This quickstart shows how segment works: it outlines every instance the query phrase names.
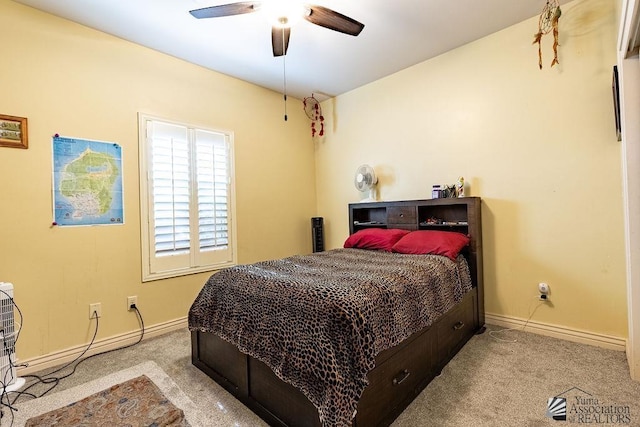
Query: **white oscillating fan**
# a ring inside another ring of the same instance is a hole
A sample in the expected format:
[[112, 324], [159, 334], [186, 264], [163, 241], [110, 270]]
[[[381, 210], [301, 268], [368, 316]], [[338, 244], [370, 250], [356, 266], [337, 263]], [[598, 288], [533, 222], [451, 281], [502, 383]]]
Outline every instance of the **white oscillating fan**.
[[376, 177], [374, 169], [370, 166], [365, 163], [357, 168], [354, 179], [354, 183], [356, 188], [361, 192], [369, 192], [369, 196], [360, 202], [372, 202], [377, 201], [376, 192], [377, 177]]

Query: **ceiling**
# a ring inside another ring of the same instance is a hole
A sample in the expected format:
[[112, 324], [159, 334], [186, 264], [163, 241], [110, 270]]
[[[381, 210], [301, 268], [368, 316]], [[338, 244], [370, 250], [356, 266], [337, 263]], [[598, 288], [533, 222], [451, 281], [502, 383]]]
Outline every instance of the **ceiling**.
[[[260, 12], [220, 18], [194, 19], [188, 10], [229, 3], [230, 0], [15, 0], [21, 3], [228, 75], [280, 92], [284, 92], [286, 75], [286, 94], [302, 99], [314, 93], [319, 100], [338, 95], [540, 14], [547, 0], [316, 0], [311, 3], [330, 8], [365, 24], [363, 31], [356, 37], [336, 32], [301, 20], [293, 27], [286, 57], [273, 57], [271, 43], [271, 25]], [[538, 26], [531, 26], [532, 41]]]

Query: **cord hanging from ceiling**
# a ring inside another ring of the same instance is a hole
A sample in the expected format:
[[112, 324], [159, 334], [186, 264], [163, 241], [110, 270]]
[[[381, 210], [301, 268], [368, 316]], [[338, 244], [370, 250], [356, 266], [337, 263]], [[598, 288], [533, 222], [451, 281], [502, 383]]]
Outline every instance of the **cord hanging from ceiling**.
[[[282, 55], [283, 61], [283, 87], [284, 109], [284, 121], [288, 121], [287, 110], [287, 90], [286, 67], [286, 54]], [[285, 28], [283, 27], [281, 28], [282, 34], [282, 41], [283, 53], [285, 50]]]

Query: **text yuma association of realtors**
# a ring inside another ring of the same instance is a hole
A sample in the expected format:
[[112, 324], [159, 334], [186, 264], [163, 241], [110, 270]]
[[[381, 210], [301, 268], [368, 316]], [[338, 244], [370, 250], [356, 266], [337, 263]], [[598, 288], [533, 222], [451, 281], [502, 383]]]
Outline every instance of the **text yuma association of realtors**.
[[567, 413], [567, 417], [570, 421], [580, 423], [607, 424], [607, 423], [616, 424], [629, 424], [631, 421], [630, 406], [608, 405], [600, 404], [597, 398], [576, 396], [574, 402], [570, 404]]

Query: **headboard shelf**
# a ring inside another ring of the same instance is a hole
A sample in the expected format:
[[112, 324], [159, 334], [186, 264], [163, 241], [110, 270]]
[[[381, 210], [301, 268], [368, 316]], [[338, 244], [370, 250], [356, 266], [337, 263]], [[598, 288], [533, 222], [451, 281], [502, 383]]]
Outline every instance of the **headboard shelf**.
[[451, 231], [461, 232], [467, 234], [468, 224], [466, 223], [453, 222], [437, 223], [430, 223], [425, 221], [420, 223], [419, 224], [419, 229], [451, 229]]
[[[350, 210], [351, 223], [362, 227], [374, 225], [381, 226], [386, 226], [387, 216], [386, 207], [372, 206], [367, 209], [355, 209], [353, 212]], [[371, 205], [368, 202], [367, 205]]]
[[399, 228], [412, 230], [434, 228], [448, 228], [469, 234], [474, 241], [474, 245], [481, 244], [480, 213], [480, 205], [481, 201], [479, 197], [466, 197], [464, 198], [454, 198], [377, 202], [355, 203], [349, 204], [350, 234], [364, 228], [376, 227], [383, 228]]

